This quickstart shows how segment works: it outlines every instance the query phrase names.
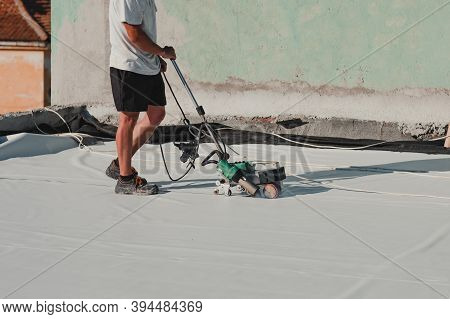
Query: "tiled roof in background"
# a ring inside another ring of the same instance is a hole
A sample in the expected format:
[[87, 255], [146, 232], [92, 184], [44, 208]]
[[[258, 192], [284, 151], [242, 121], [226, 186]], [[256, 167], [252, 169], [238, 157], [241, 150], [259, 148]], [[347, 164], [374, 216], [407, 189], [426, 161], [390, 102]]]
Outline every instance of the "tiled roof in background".
[[0, 41], [17, 41], [32, 42], [36, 41], [40, 42], [47, 41], [49, 37], [46, 28], [50, 29], [50, 0], [44, 0], [24, 1], [31, 3], [29, 11], [27, 9], [24, 5], [21, 0], [0, 0]]
[[51, 33], [51, 3], [50, 5], [51, 0], [22, 0], [22, 1], [30, 15], [34, 18], [45, 31], [49, 34]]

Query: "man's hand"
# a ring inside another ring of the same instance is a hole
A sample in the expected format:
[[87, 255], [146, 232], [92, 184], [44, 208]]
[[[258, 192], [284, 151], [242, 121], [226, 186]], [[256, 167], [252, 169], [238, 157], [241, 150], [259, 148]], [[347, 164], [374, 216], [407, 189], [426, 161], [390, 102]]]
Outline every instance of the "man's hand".
[[164, 60], [163, 58], [159, 57], [161, 66], [161, 72], [165, 73], [167, 70], [167, 64]]
[[164, 47], [161, 54], [159, 55], [163, 58], [172, 60], [176, 60], [177, 56], [176, 55], [175, 49], [172, 47], [167, 46], [165, 47]]
[[144, 51], [152, 54], [157, 55], [163, 58], [172, 60], [176, 60], [176, 56], [175, 49], [172, 47], [165, 46], [167, 47], [162, 48], [152, 41], [146, 34], [143, 30], [141, 25], [131, 25], [123, 22], [123, 24], [127, 32], [128, 37], [131, 43], [138, 48]]

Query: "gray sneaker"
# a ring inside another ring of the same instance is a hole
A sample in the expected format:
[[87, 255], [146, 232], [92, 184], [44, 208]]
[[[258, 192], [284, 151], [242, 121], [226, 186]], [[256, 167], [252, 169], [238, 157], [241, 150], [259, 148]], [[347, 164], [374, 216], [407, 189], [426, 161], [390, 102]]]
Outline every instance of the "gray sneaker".
[[[120, 170], [117, 159], [116, 159], [112, 161], [110, 165], [106, 170], [105, 174], [109, 177], [115, 180], [118, 180], [120, 175]], [[132, 167], [132, 173], [136, 175], [138, 174], [138, 173], [135, 168]]]
[[116, 194], [131, 195], [141, 195], [145, 196], [158, 194], [159, 190], [158, 186], [152, 184], [148, 184], [146, 180], [136, 175], [132, 180], [128, 181], [123, 181], [120, 177], [118, 180], [115, 189]]

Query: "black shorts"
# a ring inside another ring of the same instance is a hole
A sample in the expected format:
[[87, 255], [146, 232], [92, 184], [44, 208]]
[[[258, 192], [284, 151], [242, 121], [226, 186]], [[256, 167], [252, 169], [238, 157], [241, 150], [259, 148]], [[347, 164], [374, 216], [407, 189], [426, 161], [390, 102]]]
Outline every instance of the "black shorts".
[[149, 106], [166, 106], [165, 85], [161, 73], [153, 76], [137, 74], [137, 73], [117, 69], [110, 67], [110, 73], [113, 95], [116, 108], [120, 112], [146, 112]]

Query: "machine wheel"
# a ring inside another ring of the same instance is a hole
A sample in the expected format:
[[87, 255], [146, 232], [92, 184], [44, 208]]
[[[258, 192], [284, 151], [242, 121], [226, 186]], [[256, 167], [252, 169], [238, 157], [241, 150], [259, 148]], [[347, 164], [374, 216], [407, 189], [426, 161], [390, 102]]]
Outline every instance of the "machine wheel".
[[276, 186], [278, 185], [272, 184], [266, 184], [265, 186], [264, 184], [264, 189], [263, 191], [265, 198], [272, 199], [276, 199], [279, 197], [280, 193], [279, 187]]
[[231, 197], [232, 195], [232, 191], [230, 189], [226, 192], [226, 196]]

